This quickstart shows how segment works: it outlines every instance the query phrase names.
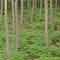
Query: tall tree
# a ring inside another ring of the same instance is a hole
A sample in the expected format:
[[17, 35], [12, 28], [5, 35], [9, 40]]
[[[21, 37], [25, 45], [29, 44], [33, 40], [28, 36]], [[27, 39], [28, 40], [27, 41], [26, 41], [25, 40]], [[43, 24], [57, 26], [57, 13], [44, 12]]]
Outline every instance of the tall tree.
[[40, 0], [40, 15], [41, 17], [42, 9], [42, 0]]
[[3, 0], [1, 0], [1, 14], [0, 18], [2, 21], [3, 9]]
[[9, 37], [8, 28], [8, 24], [7, 13], [7, 0], [5, 0], [5, 22], [6, 28], [5, 26], [6, 30], [6, 40], [7, 52], [7, 56], [8, 60], [10, 60], [10, 54], [9, 43]]
[[34, 16], [35, 10], [35, 0], [33, 0], [32, 7], [32, 14], [31, 23], [32, 21]]
[[30, 0], [28, 0], [27, 9], [27, 20], [29, 20], [29, 8], [30, 4], [29, 6]]
[[50, 15], [51, 27], [52, 31], [54, 31], [54, 24], [53, 17], [53, 13], [52, 10], [53, 12], [52, 7], [52, 0], [50, 0]]
[[[29, 6], [30, 4], [30, 14], [32, 14], [31, 9], [32, 11], [32, 7], [31, 0]], [[33, 22], [31, 20], [33, 19], [30, 17], [30, 22]]]
[[44, 0], [45, 8], [45, 30], [46, 42], [46, 46], [48, 49], [49, 44], [48, 43], [48, 0]]
[[18, 0], [15, 0], [15, 13], [16, 25], [16, 51], [18, 51], [19, 41], [19, 31], [18, 20], [18, 11], [16, 10], [18, 10], [17, 6], [18, 4]]
[[13, 33], [15, 33], [15, 4], [14, 0], [12, 0], [12, 22], [13, 26], [12, 24], [13, 28]]
[[35, 0], [35, 5], [34, 3], [36, 9], [36, 4], [37, 6], [36, 2], [37, 4], [37, 0]]
[[58, 6], [57, 7], [58, 2], [57, 4], [58, 0], [56, 0], [55, 7], [56, 11]]
[[23, 0], [21, 0], [21, 14], [20, 23], [22, 26], [23, 22]]

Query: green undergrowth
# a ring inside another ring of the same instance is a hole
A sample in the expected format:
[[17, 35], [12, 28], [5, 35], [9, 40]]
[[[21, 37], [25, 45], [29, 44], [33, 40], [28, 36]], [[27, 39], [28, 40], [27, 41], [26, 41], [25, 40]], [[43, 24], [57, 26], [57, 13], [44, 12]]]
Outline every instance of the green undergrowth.
[[[16, 39], [16, 34], [13, 34], [12, 31], [12, 22], [11, 17], [12, 19], [11, 13], [8, 13], [8, 20], [9, 26], [8, 24], [9, 30], [9, 35], [10, 49], [11, 60], [30, 60], [28, 59], [33, 58], [35, 60], [60, 60], [60, 23], [59, 19], [60, 21], [59, 15], [60, 17], [60, 11], [57, 12], [53, 10], [54, 16], [53, 14], [54, 18], [54, 23], [55, 31], [52, 32], [51, 27], [50, 21], [50, 17], [49, 16], [48, 29], [49, 43], [49, 47], [47, 48], [46, 49], [45, 42], [46, 44], [45, 39], [45, 30], [44, 32], [45, 28], [44, 14], [44, 10], [42, 10], [42, 17], [39, 17], [39, 13], [38, 15], [39, 11], [37, 9], [34, 17], [33, 20], [32, 24], [30, 21], [31, 15], [29, 17], [29, 21], [26, 20], [26, 11], [24, 11], [24, 25], [20, 27], [20, 24], [19, 27], [19, 51], [17, 52], [15, 51]], [[6, 45], [6, 39], [5, 26], [4, 15], [3, 18], [1, 22], [0, 23], [0, 60], [7, 60]], [[19, 19], [20, 19], [20, 15], [18, 14]], [[50, 12], [49, 13], [50, 15]]]
[[[29, 59], [32, 55], [34, 58], [39, 60], [39, 59], [42, 59], [43, 57], [47, 57], [46, 59], [48, 59], [49, 57], [60, 57], [60, 44], [57, 44], [55, 43], [54, 45], [53, 42], [55, 41], [56, 42], [58, 43], [60, 41], [59, 36], [60, 36], [60, 34], [59, 31], [56, 31], [54, 33], [51, 33], [49, 34], [50, 38], [49, 38], [49, 44], [50, 45], [49, 48], [47, 48], [45, 47], [45, 35], [44, 35], [45, 34], [39, 31], [39, 32], [36, 32], [35, 31], [33, 32], [32, 31], [30, 32], [30, 31], [29, 32], [26, 32], [26, 30], [24, 30], [24, 28], [20, 29], [20, 36], [19, 36], [20, 38], [19, 38], [19, 51], [18, 52], [15, 51], [15, 45], [16, 43], [15, 42], [16, 42], [16, 35], [15, 35], [11, 33], [9, 34], [9, 41], [10, 41], [10, 51], [12, 52], [10, 54], [11, 54], [11, 58], [12, 60], [17, 60], [17, 57], [18, 59], [25, 60]], [[0, 33], [0, 40], [1, 42], [0, 42], [0, 55], [1, 55], [0, 58], [1, 58], [4, 56], [3, 60], [7, 59], [7, 57], [6, 57], [6, 34], [4, 32]], [[56, 58], [57, 60], [58, 58]], [[52, 37], [52, 36], [54, 36]], [[40, 57], [42, 57], [40, 58]], [[39, 59], [38, 59], [39, 58]], [[54, 58], [55, 59], [55, 58]]]

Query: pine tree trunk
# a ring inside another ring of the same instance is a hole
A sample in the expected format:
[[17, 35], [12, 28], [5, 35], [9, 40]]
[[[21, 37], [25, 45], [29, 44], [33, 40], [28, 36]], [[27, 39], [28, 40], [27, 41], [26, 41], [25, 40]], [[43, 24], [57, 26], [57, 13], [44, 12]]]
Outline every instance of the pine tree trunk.
[[24, 24], [23, 23], [23, 0], [21, 0], [21, 14], [20, 25]]
[[15, 8], [14, 3], [15, 5], [14, 0], [12, 0], [12, 25], [13, 29], [12, 27], [13, 31], [13, 34], [15, 34]]
[[48, 0], [44, 0], [45, 6], [45, 32], [46, 44], [47, 49], [49, 47], [48, 40]]
[[15, 0], [15, 13], [16, 25], [16, 51], [18, 51], [19, 43], [19, 31], [18, 20], [18, 10], [17, 12], [18, 8], [17, 10], [18, 0]]
[[40, 18], [42, 14], [42, 0], [40, 0]]
[[58, 6], [57, 5], [58, 0], [56, 0], [55, 7], [56, 11], [57, 9]]
[[35, 1], [34, 3], [35, 0], [33, 0], [32, 9], [32, 13], [31, 24], [33, 21], [34, 14], [35, 12], [35, 4], [34, 6]]
[[3, 11], [3, 0], [1, 0], [1, 11], [0, 22], [2, 21]]
[[29, 20], [29, 8], [30, 4], [29, 6], [30, 1], [28, 0], [27, 11], [27, 20]]
[[8, 24], [7, 13], [7, 0], [5, 0], [5, 22], [6, 28], [5, 26], [6, 30], [6, 40], [7, 52], [7, 56], [8, 60], [10, 60], [10, 53], [9, 42], [9, 37], [8, 28]]
[[52, 31], [54, 31], [54, 24], [53, 17], [53, 13], [52, 10], [53, 12], [52, 7], [52, 0], [50, 0], [50, 15], [51, 27]]
[[36, 6], [37, 0], [35, 0], [35, 5], [34, 3], [35, 6], [35, 10], [36, 8]]

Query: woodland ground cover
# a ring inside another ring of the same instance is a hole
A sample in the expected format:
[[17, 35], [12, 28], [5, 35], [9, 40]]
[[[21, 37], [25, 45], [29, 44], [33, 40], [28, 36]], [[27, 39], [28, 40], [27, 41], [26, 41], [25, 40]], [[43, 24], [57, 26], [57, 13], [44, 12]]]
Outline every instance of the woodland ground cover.
[[[36, 14], [34, 18], [33, 23], [31, 23], [27, 20], [24, 20], [24, 25], [23, 26], [19, 26], [19, 36], [20, 34], [19, 39], [19, 50], [16, 54], [15, 48], [16, 40], [16, 35], [12, 34], [12, 23], [11, 16], [11, 12], [9, 13], [8, 14], [9, 30], [9, 34], [10, 46], [11, 53], [10, 51], [11, 56], [11, 60], [17, 60], [18, 57], [18, 60], [28, 60], [32, 58], [32, 59], [39, 60], [60, 60], [60, 17], [59, 19], [60, 15], [60, 12], [58, 8], [57, 13], [54, 9], [53, 11], [54, 15], [54, 22], [55, 30], [57, 30], [52, 32], [51, 30], [50, 19], [48, 24], [49, 26], [49, 31], [48, 29], [49, 35], [49, 48], [46, 48], [45, 45], [45, 41], [44, 26], [45, 28], [44, 24], [45, 26], [44, 21], [44, 13], [43, 15], [44, 11], [44, 8], [42, 11], [42, 17], [39, 17], [39, 13], [38, 15], [39, 12], [37, 8], [36, 10], [36, 13], [34, 14]], [[7, 59], [6, 54], [6, 39], [5, 26], [4, 17], [3, 15], [3, 19], [0, 23], [0, 60], [6, 60]], [[26, 19], [26, 13], [25, 15], [26, 11], [24, 11], [24, 19]], [[31, 18], [31, 13], [30, 16]], [[50, 12], [49, 13], [50, 15]], [[18, 15], [19, 17], [19, 14]]]

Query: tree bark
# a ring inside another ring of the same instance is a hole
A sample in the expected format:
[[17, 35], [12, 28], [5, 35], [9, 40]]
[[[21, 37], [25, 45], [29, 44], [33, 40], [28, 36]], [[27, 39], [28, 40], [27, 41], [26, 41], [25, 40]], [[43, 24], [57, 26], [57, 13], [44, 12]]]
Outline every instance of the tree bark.
[[30, 1], [28, 0], [27, 11], [27, 20], [29, 20], [29, 8], [30, 4], [29, 6]]
[[33, 19], [35, 11], [35, 0], [33, 0], [32, 9], [32, 13], [31, 24], [33, 21]]
[[55, 7], [56, 11], [57, 9], [58, 6], [57, 5], [58, 0], [56, 0]]
[[21, 0], [21, 14], [20, 25], [24, 24], [23, 23], [23, 0]]
[[54, 31], [54, 24], [53, 17], [53, 13], [52, 10], [53, 12], [52, 7], [52, 0], [50, 0], [50, 15], [51, 27], [52, 31]]
[[12, 0], [12, 25], [13, 29], [12, 27], [13, 31], [13, 34], [15, 34], [15, 8], [14, 3], [15, 5], [14, 0]]
[[9, 42], [9, 37], [8, 28], [8, 24], [7, 13], [7, 0], [5, 0], [5, 22], [6, 28], [5, 26], [6, 30], [6, 40], [7, 52], [7, 56], [8, 60], [10, 60], [10, 53]]
[[45, 33], [46, 45], [47, 49], [49, 47], [48, 40], [48, 0], [44, 0], [45, 6]]
[[19, 43], [19, 31], [18, 20], [18, 11], [16, 10], [18, 10], [17, 6], [18, 4], [18, 0], [15, 0], [15, 13], [16, 25], [16, 51], [18, 51]]
[[1, 0], [1, 11], [0, 22], [2, 21], [3, 11], [3, 0]]
[[36, 6], [37, 0], [35, 0], [35, 5], [34, 3], [35, 7], [36, 9]]
[[42, 0], [40, 0], [40, 18], [42, 14], [41, 15], [42, 9]]

